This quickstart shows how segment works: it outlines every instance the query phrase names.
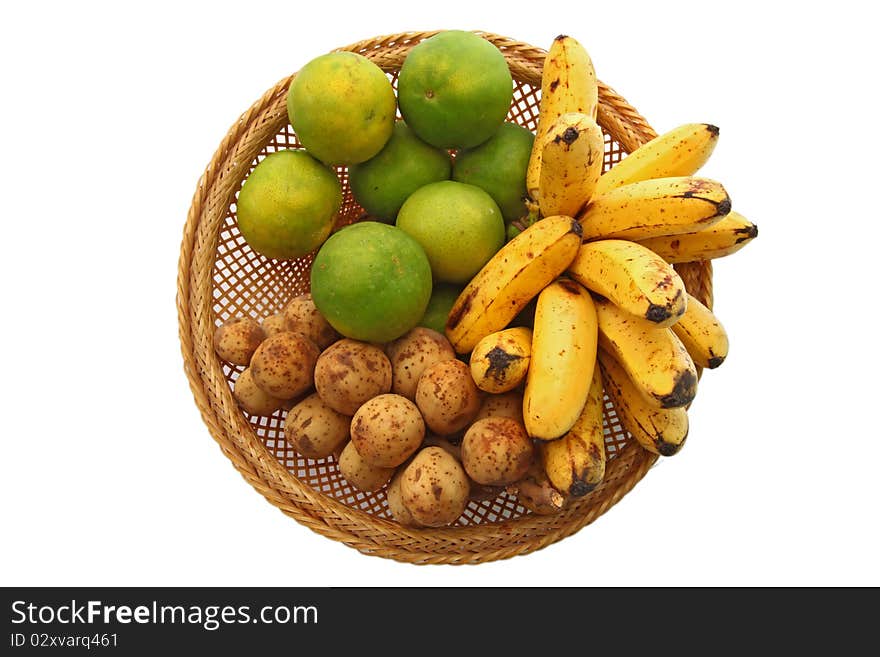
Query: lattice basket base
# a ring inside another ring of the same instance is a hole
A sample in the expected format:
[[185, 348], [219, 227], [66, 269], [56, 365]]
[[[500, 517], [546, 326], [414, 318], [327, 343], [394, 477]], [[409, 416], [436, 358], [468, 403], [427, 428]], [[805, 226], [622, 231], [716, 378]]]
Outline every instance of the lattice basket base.
[[[414, 563], [478, 563], [531, 552], [568, 536], [596, 519], [634, 487], [656, 460], [638, 446], [621, 425], [610, 401], [606, 398], [605, 441], [608, 464], [604, 483], [554, 516], [532, 515], [507, 491], [492, 500], [472, 501], [454, 526], [438, 529], [401, 528], [389, 515], [384, 489], [370, 494], [356, 490], [341, 476], [333, 457], [313, 461], [297, 453], [283, 438], [284, 409], [266, 417], [248, 416], [237, 407], [230, 391], [243, 368], [222, 363], [213, 353], [213, 329], [233, 317], [247, 316], [260, 320], [281, 310], [292, 297], [309, 290], [309, 270], [314, 255], [284, 262], [267, 258], [251, 250], [237, 228], [235, 198], [245, 178], [266, 155], [281, 149], [301, 147], [287, 120], [285, 99], [292, 75], [265, 93], [230, 129], [199, 183], [185, 227], [178, 281], [178, 302], [181, 342], [186, 370], [198, 406], [213, 437], [247, 481], [285, 513], [319, 533], [366, 553]], [[515, 87], [508, 119], [534, 131], [537, 123], [541, 73], [545, 51], [495, 34], [479, 33], [499, 47], [510, 65]], [[605, 134], [605, 170], [656, 134], [631, 106], [605, 84], [600, 84], [599, 122]], [[434, 32], [400, 34], [367, 40], [341, 49], [362, 53], [384, 69], [395, 88], [399, 69], [409, 49]], [[707, 265], [677, 267], [690, 292], [711, 305], [711, 268]], [[369, 217], [351, 196], [346, 168], [338, 167], [344, 194], [335, 229]]]

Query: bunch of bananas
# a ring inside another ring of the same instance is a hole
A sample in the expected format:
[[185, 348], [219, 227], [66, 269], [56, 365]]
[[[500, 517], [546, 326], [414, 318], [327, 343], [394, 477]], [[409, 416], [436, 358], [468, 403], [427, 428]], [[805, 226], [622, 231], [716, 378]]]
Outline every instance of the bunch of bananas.
[[[541, 513], [560, 508], [562, 498], [583, 496], [604, 480], [606, 455], [603, 430], [606, 393], [624, 426], [643, 449], [665, 457], [678, 453], [688, 434], [687, 408], [696, 395], [699, 368], [718, 368], [728, 353], [727, 333], [709, 308], [689, 294], [673, 264], [713, 259], [731, 254], [757, 236], [757, 227], [732, 209], [730, 198], [720, 182], [694, 175], [709, 158], [718, 139], [719, 129], [709, 124], [685, 124], [644, 144], [603, 175], [604, 139], [597, 122], [598, 86], [592, 62], [583, 46], [568, 35], [555, 38], [544, 64], [539, 121], [527, 173], [530, 217], [463, 290], [449, 315], [445, 332], [459, 354], [493, 354], [499, 363], [507, 351], [529, 365], [524, 374], [523, 417], [526, 430], [540, 445], [541, 465], [519, 492], [522, 503]], [[535, 299], [534, 318], [529, 330], [511, 331], [512, 321]]]

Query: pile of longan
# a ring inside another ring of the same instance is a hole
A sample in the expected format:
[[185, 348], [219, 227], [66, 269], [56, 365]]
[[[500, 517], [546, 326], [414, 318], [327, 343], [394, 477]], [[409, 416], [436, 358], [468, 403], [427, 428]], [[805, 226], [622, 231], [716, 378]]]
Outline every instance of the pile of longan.
[[437, 527], [455, 523], [471, 500], [493, 499], [506, 487], [527, 508], [538, 513], [558, 511], [562, 503], [537, 464], [537, 451], [522, 422], [522, 389], [499, 394], [486, 393], [476, 386], [469, 365], [458, 357], [444, 334], [418, 326], [391, 343], [377, 345], [340, 336], [316, 308], [309, 293], [293, 298], [282, 311], [259, 322], [252, 318], [235, 318], [217, 328], [214, 338], [216, 354], [228, 363], [245, 367], [234, 384], [233, 395], [242, 410], [251, 415], [268, 415], [284, 408], [283, 434], [287, 443], [302, 456], [313, 459], [335, 457], [341, 475], [356, 489], [370, 493], [385, 488], [390, 513], [402, 525]]

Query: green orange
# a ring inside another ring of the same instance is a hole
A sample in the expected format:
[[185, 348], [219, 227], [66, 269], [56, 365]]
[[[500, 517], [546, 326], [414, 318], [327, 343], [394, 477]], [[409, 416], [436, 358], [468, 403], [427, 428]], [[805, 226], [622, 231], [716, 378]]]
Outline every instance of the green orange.
[[435, 282], [466, 284], [500, 248], [505, 241], [505, 225], [499, 208], [490, 196], [478, 187], [454, 181], [442, 181], [423, 186], [408, 198], [398, 214], [396, 225], [415, 239], [422, 247], [427, 255]]
[[389, 79], [377, 65], [362, 55], [350, 52], [334, 52], [317, 57], [306, 64], [296, 75], [290, 85], [287, 98], [288, 118], [299, 140], [316, 158], [329, 165], [349, 165], [365, 161], [378, 153], [391, 136], [396, 114], [396, 99]]
[[378, 343], [394, 340], [416, 326], [424, 314], [432, 291], [432, 281], [430, 265], [424, 251], [414, 239], [400, 229], [380, 222], [362, 221], [343, 228], [331, 236], [319, 250], [312, 265], [310, 277], [312, 298], [318, 310], [340, 334], [353, 339]]
[[270, 258], [289, 259], [304, 256], [319, 247], [327, 238], [331, 231], [342, 200], [341, 186], [335, 172], [302, 150], [285, 149], [271, 154], [261, 160], [245, 181], [237, 199], [237, 220], [239, 229], [252, 249]]
[[434, 287], [428, 305], [422, 318], [419, 323], [420, 326], [430, 328], [442, 334], [445, 333], [445, 327], [447, 319], [452, 307], [464, 288], [460, 285], [456, 285], [445, 283], [436, 283]]
[[489, 194], [496, 202], [501, 210], [506, 223], [527, 215], [527, 210], [524, 201], [527, 193], [526, 184], [526, 173], [535, 136], [527, 129], [514, 123], [506, 122], [488, 140], [474, 148], [461, 150], [456, 155], [452, 179], [478, 186]]
[[471, 32], [451, 30], [440, 33], [421, 42], [410, 51], [402, 65], [398, 81], [398, 100], [401, 113], [408, 124], [421, 139], [437, 147], [453, 149], [474, 147], [491, 137], [507, 116], [512, 98], [512, 78], [504, 56], [494, 44]]
[[364, 163], [349, 166], [349, 182], [355, 199], [372, 217], [388, 223], [393, 223], [401, 206], [410, 195], [423, 185], [433, 182], [449, 179], [451, 174], [451, 163], [448, 151], [434, 147], [419, 139], [403, 121], [398, 121], [388, 142], [378, 154]]

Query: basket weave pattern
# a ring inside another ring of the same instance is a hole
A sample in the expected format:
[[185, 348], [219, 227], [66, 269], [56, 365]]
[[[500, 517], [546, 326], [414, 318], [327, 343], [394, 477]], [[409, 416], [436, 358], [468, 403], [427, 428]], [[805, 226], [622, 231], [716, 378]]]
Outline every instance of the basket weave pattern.
[[[198, 183], [185, 226], [179, 262], [177, 299], [180, 337], [185, 369], [197, 406], [212, 436], [245, 480], [281, 511], [318, 533], [370, 554], [413, 563], [479, 563], [529, 553], [573, 534], [606, 512], [641, 480], [656, 459], [632, 441], [606, 397], [606, 448], [609, 460], [603, 484], [553, 517], [530, 514], [505, 492], [493, 500], [470, 503], [457, 525], [439, 529], [404, 528], [391, 519], [383, 491], [364, 493], [352, 488], [339, 474], [333, 457], [317, 460], [303, 458], [285, 442], [282, 431], [284, 410], [267, 417], [249, 417], [239, 409], [230, 391], [242, 367], [231, 367], [217, 358], [213, 350], [214, 327], [235, 316], [249, 316], [259, 319], [280, 311], [291, 297], [308, 290], [311, 256], [285, 262], [268, 259], [251, 250], [236, 227], [235, 198], [247, 175], [267, 153], [300, 146], [288, 123], [285, 99], [292, 75], [278, 82], [247, 110], [229, 130]], [[516, 86], [508, 119], [534, 130], [537, 122], [541, 72], [546, 51], [496, 34], [479, 32], [505, 54]], [[606, 136], [605, 169], [656, 134], [644, 119], [612, 89], [600, 82], [599, 122]], [[378, 37], [338, 49], [361, 53], [386, 71], [395, 86], [398, 71], [411, 47], [437, 32], [417, 32]], [[710, 263], [676, 266], [691, 294], [712, 306]], [[351, 196], [345, 168], [339, 167], [344, 196], [336, 227], [364, 218], [364, 213]]]

